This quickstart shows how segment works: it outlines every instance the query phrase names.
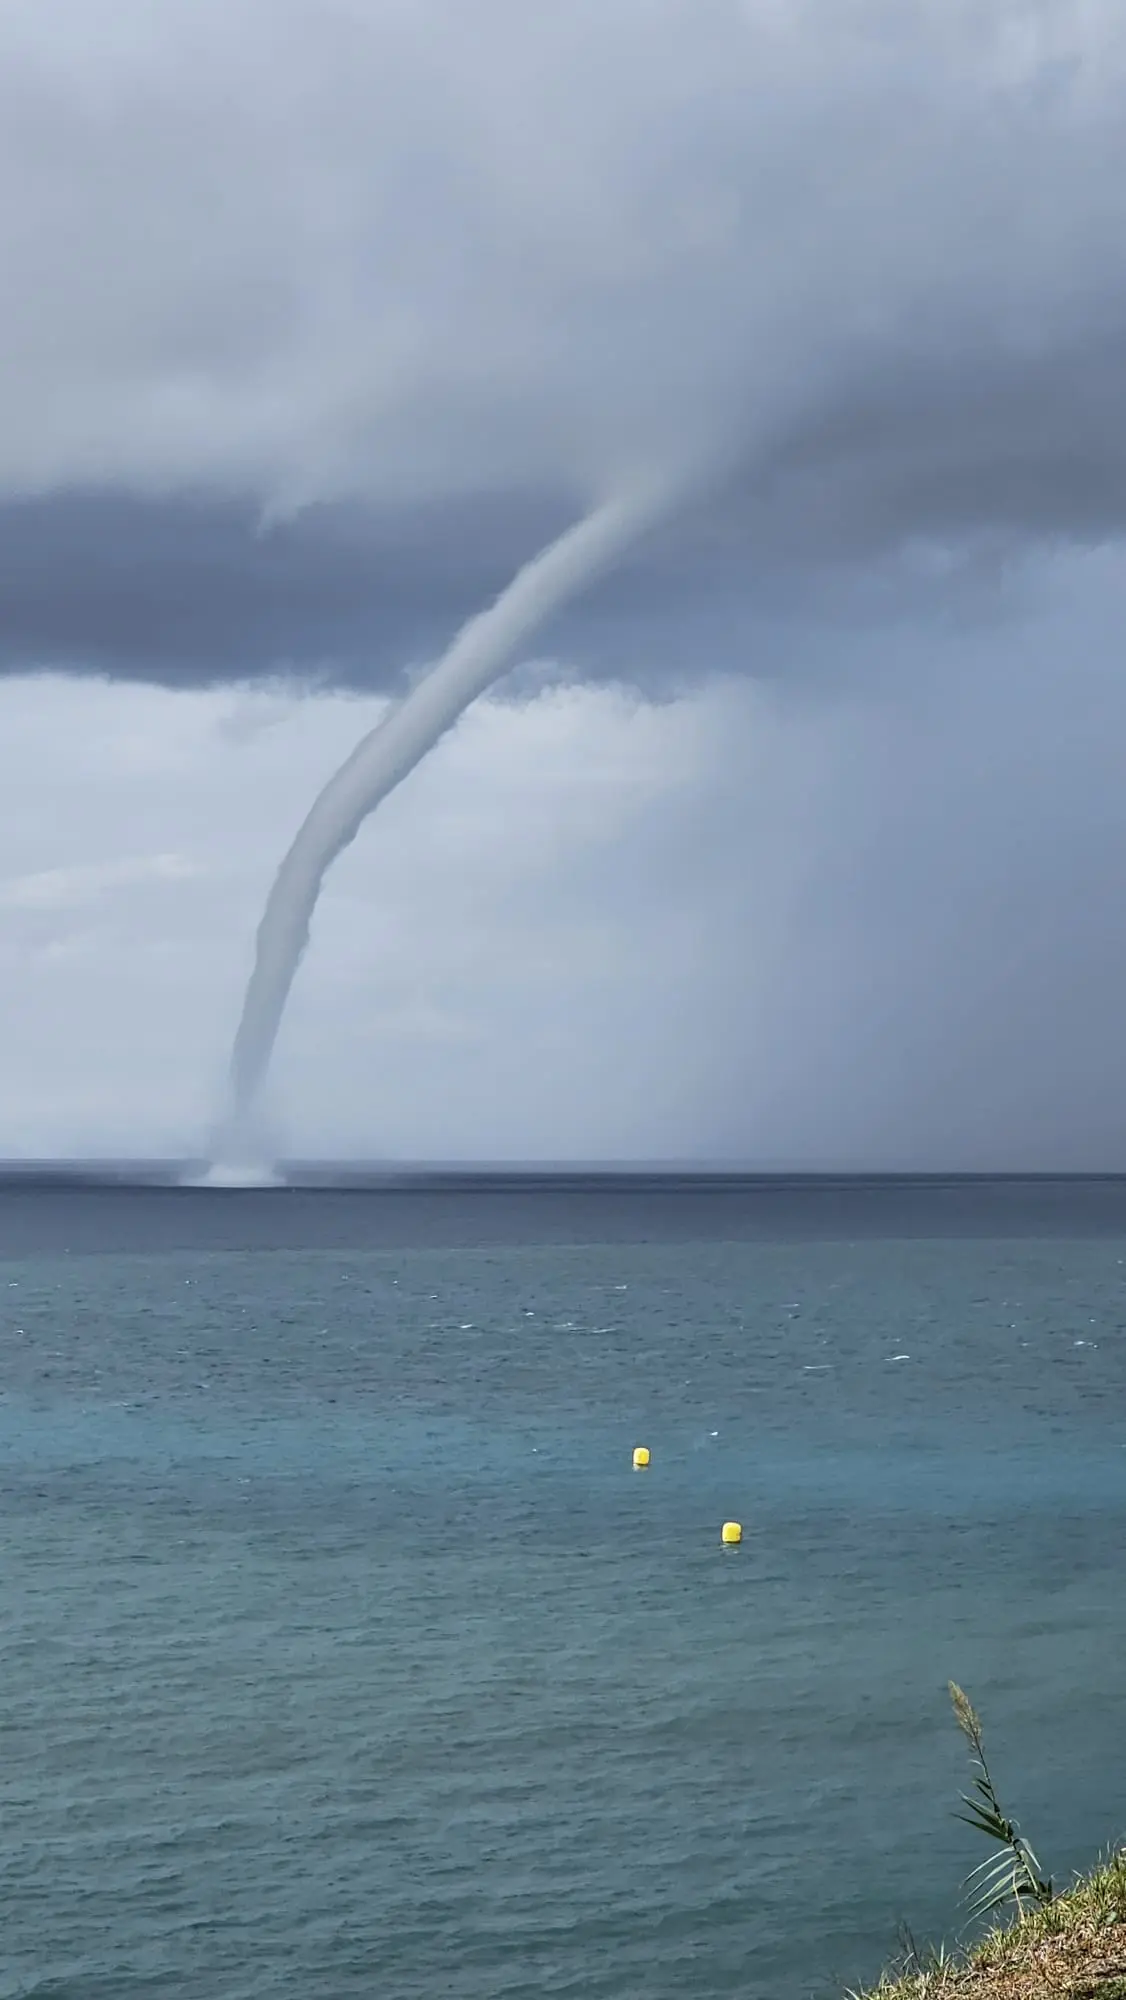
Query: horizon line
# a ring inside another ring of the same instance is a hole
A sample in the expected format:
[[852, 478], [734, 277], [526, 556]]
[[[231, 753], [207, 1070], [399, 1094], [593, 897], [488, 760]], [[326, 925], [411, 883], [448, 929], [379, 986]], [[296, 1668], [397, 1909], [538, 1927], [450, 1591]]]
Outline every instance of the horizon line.
[[[438, 1178], [451, 1181], [637, 1179], [779, 1181], [811, 1183], [843, 1181], [896, 1182], [973, 1182], [1116, 1181], [1126, 1179], [1126, 1166], [973, 1166], [950, 1164], [877, 1164], [758, 1161], [736, 1158], [549, 1159], [517, 1158], [396, 1159], [356, 1156], [299, 1156], [270, 1163], [276, 1188], [341, 1182], [421, 1182]], [[205, 1173], [210, 1163], [203, 1155], [133, 1155], [99, 1154], [0, 1156], [0, 1183], [77, 1176], [182, 1185], [186, 1176]]]

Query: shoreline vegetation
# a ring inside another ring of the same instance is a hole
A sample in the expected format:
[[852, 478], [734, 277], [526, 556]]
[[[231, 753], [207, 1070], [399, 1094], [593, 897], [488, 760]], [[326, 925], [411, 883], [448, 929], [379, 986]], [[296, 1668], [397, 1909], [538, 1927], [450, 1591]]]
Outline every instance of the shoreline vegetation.
[[956, 2000], [1126, 2000], [1126, 1848], [1048, 1902], [994, 1928], [962, 1954], [918, 1954], [910, 1944], [900, 1965], [886, 1972], [876, 1986], [847, 1996], [847, 2000]]
[[985, 1754], [981, 1721], [961, 1688], [950, 1682], [949, 1691], [956, 1720], [970, 1747], [975, 1774], [972, 1793], [962, 1795], [962, 1820], [990, 1840], [996, 1850], [972, 1871], [964, 1885], [970, 1917], [976, 1919], [1010, 1913], [971, 1945], [955, 1953], [943, 1948], [920, 1953], [908, 1931], [901, 1933], [904, 1947], [899, 1963], [886, 1970], [876, 1986], [848, 1993], [845, 2000], [976, 2000], [1126, 2000], [1126, 1845], [1111, 1853], [1094, 1871], [1057, 1893], [1018, 1826], [1001, 1808]]

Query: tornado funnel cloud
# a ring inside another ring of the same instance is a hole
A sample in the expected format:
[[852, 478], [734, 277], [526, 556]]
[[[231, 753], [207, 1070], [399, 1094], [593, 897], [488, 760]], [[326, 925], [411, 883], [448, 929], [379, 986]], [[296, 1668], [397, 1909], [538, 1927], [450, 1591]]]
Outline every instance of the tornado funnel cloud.
[[229, 1106], [220, 1153], [235, 1156], [252, 1127], [256, 1106], [296, 971], [308, 941], [311, 921], [328, 867], [356, 836], [365, 819], [411, 771], [476, 698], [508, 668], [515, 652], [547, 619], [608, 568], [633, 544], [662, 510], [660, 497], [651, 489], [644, 494], [617, 498], [591, 512], [528, 562], [491, 606], [467, 621], [437, 664], [358, 745], [317, 797], [278, 870], [257, 932], [256, 955], [232, 1052]]

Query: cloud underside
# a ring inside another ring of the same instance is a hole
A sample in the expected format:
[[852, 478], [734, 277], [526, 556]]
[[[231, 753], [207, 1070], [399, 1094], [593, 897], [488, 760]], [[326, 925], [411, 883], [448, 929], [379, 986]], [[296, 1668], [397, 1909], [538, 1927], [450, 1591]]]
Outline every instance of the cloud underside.
[[[52, 665], [180, 683], [290, 670], [378, 688], [424, 658], [547, 537], [609, 488], [658, 469], [689, 474], [683, 507], [554, 640], [580, 672], [605, 673], [615, 652], [693, 656], [738, 609], [937, 546], [952, 554], [1117, 539], [1126, 517], [1126, 130], [1120, 114], [1126, 67], [1117, 0], [924, 0], [904, 11], [870, 0], [582, 0], [531, 10], [519, 0], [357, 0], [329, 9], [310, 0], [167, 0], [164, 5], [15, 2], [0, 25], [0, 234], [6, 282], [0, 333], [0, 668]], [[660, 643], [623, 641], [646, 618]]]
[[[923, 574], [940, 569], [951, 579], [1073, 548], [1114, 545], [1126, 529], [1126, 447], [1116, 409], [1126, 387], [1126, 343], [1109, 340], [1061, 365], [1021, 361], [972, 383], [934, 377], [826, 416], [687, 505], [545, 635], [545, 650], [566, 654], [573, 672], [654, 682], [689, 677], [699, 667], [764, 665], [755, 650], [760, 618], [808, 613], [812, 592], [827, 608], [876, 579], [891, 610], [909, 608]], [[360, 688], [391, 688], [437, 653], [468, 615], [493, 599], [523, 562], [573, 518], [574, 506], [561, 493], [490, 493], [419, 503], [321, 503], [273, 520], [251, 496], [137, 496], [100, 490], [0, 501], [0, 672], [48, 667], [185, 686], [278, 675]]]

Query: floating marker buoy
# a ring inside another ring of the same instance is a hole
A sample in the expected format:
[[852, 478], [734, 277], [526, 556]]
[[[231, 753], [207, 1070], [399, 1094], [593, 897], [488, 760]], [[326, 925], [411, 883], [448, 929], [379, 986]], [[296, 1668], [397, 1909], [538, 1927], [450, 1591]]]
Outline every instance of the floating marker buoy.
[[650, 1449], [641, 1445], [634, 1449], [633, 1456], [633, 1465], [635, 1469], [642, 1469], [648, 1467], [650, 1463]]
[[722, 1532], [722, 1543], [726, 1546], [735, 1546], [741, 1543], [743, 1532], [741, 1524], [733, 1521], [723, 1523]]

